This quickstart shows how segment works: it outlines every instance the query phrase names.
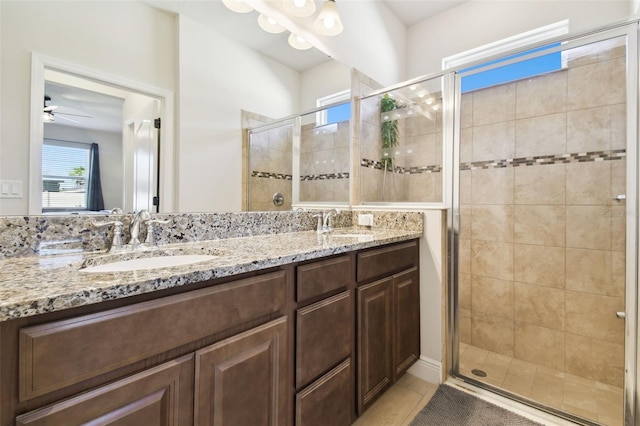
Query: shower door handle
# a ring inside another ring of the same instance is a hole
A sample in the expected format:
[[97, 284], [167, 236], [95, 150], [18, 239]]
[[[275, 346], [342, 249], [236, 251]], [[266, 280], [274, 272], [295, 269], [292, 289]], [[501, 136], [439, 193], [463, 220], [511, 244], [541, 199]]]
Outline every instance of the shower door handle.
[[616, 201], [622, 201], [626, 200], [626, 196], [625, 194], [621, 194], [614, 197], [615, 202]]
[[626, 318], [626, 312], [622, 311], [618, 311], [617, 310], [616, 315], [618, 318], [622, 318], [622, 319]]

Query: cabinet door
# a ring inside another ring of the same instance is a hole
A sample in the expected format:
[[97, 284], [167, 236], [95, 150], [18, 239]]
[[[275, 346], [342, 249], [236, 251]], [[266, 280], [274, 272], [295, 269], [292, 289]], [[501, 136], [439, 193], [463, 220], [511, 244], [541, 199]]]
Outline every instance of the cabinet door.
[[351, 424], [352, 420], [353, 397], [351, 361], [349, 358], [296, 395], [296, 426], [347, 426]]
[[191, 354], [94, 390], [55, 404], [20, 416], [16, 420], [16, 426], [49, 426], [56, 425], [65, 426], [85, 424], [94, 425], [102, 425], [106, 424], [122, 426], [135, 425], [164, 425], [187, 426], [192, 424], [193, 404], [193, 355]]
[[419, 310], [419, 283], [417, 269], [415, 267], [393, 276], [393, 295], [394, 311], [393, 350], [394, 382], [418, 359], [420, 351]]
[[254, 426], [267, 425], [274, 426], [287, 424], [287, 324], [285, 316], [200, 350], [196, 352], [195, 405], [195, 425], [231, 426], [248, 425]]
[[392, 308], [392, 286], [393, 278], [389, 277], [361, 287], [357, 289], [358, 327], [358, 414], [360, 414], [391, 384], [393, 375], [392, 366], [392, 342], [391, 338]]

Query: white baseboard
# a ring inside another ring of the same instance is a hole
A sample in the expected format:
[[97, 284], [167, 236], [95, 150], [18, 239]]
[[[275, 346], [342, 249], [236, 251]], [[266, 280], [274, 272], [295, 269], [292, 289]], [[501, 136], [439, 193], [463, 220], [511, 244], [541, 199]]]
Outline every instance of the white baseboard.
[[442, 371], [442, 363], [433, 359], [422, 356], [409, 368], [408, 373], [409, 373], [421, 379], [431, 383], [437, 384], [441, 384]]

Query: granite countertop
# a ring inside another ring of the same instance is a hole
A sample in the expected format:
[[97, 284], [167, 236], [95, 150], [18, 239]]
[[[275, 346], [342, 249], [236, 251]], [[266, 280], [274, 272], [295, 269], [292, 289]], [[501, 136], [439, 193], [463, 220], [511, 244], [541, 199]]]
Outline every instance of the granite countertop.
[[[150, 292], [283, 265], [421, 237], [422, 232], [375, 228], [369, 232], [358, 228], [339, 228], [328, 234], [319, 235], [314, 231], [308, 231], [163, 245], [156, 250], [131, 252], [119, 254], [93, 253], [71, 253], [52, 255], [11, 258], [0, 261], [0, 321], [26, 317]], [[205, 254], [216, 255], [213, 259], [188, 265], [157, 269], [120, 272], [94, 273], [81, 271], [83, 267], [136, 257], [153, 257], [167, 254]]]

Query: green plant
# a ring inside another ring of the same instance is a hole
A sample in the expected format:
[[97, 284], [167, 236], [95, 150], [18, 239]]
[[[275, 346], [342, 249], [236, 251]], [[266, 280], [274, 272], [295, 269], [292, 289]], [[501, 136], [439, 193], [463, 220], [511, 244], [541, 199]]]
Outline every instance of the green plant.
[[[388, 155], [391, 153], [391, 149], [398, 145], [398, 120], [389, 120], [381, 122], [381, 134], [383, 153], [387, 153], [386, 154], [381, 161], [385, 170], [392, 170], [393, 164], [392, 158]], [[385, 94], [380, 101], [380, 107], [381, 113], [389, 112], [396, 109], [396, 101], [387, 94]]]
[[69, 174], [71, 176], [84, 176], [85, 171], [85, 167], [83, 166], [80, 166], [73, 168]]

